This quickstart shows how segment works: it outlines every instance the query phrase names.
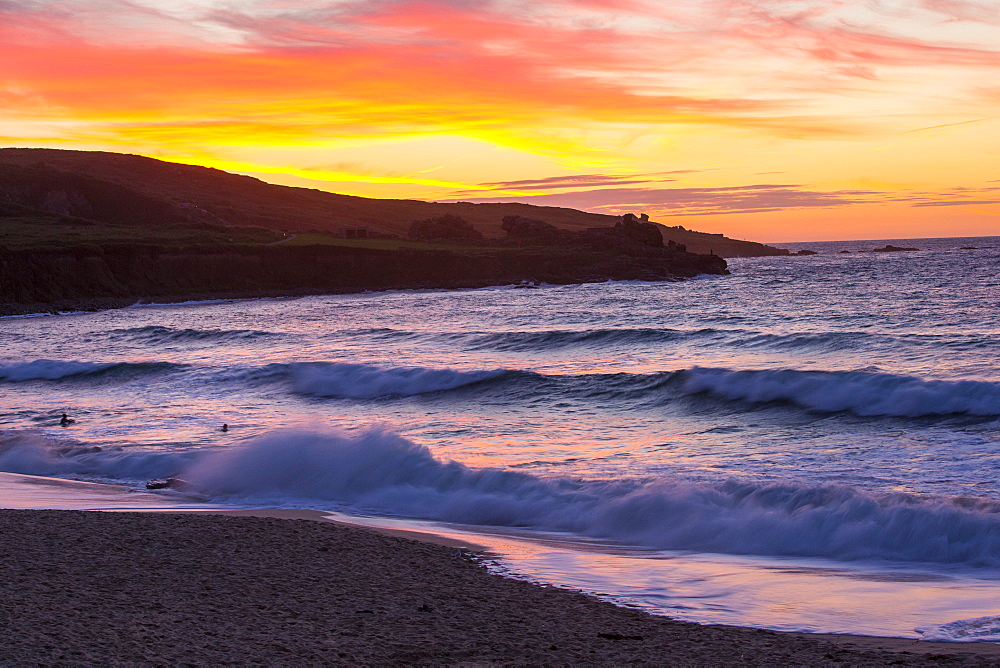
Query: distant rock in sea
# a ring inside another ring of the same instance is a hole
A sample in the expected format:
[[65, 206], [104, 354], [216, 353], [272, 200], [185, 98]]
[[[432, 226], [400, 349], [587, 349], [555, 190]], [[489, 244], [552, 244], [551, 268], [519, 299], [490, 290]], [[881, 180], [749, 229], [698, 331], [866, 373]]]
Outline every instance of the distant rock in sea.
[[900, 247], [888, 244], [885, 247], [868, 250], [860, 250], [857, 252], [866, 253], [897, 252], [904, 251], [916, 251], [921, 249], [910, 247]]

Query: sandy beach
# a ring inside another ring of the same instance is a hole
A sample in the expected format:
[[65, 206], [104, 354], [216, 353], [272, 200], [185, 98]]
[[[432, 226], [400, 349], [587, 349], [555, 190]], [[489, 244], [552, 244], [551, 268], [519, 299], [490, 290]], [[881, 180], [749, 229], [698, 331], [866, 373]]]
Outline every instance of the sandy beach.
[[1000, 664], [999, 645], [926, 643], [912, 640], [793, 634], [679, 622], [616, 606], [582, 594], [489, 574], [470, 551], [323, 521], [208, 514], [4, 510], [0, 512], [0, 639], [0, 663], [80, 665], [211, 664], [305, 665], [326, 664], [560, 664], [779, 665]]

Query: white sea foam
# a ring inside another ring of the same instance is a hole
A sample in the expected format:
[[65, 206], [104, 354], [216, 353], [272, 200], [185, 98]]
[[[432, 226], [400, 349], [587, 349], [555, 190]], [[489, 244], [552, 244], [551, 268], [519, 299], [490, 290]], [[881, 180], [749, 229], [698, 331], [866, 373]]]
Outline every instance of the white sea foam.
[[82, 315], [92, 313], [89, 311], [61, 311], [57, 312], [40, 312], [0, 316], [0, 320], [12, 319], [10, 320], [21, 319], [52, 317], [75, 315]]
[[[191, 300], [176, 302], [137, 302], [125, 308], [132, 309], [184, 306], [199, 306], [214, 305], [254, 301], [262, 301], [269, 298], [232, 298], [226, 299]], [[276, 298], [277, 299], [294, 299], [288, 297]]]
[[198, 459], [183, 475], [205, 494], [220, 500], [278, 503], [328, 502], [342, 508], [481, 525], [495, 525], [567, 532], [656, 548], [739, 554], [822, 557], [831, 559], [945, 563], [979, 567], [1000, 567], [1000, 503], [970, 498], [936, 498], [902, 494], [869, 494], [850, 487], [750, 482], [686, 483], [668, 479], [595, 481], [540, 476], [494, 468], [476, 468], [435, 458], [427, 448], [390, 432], [371, 430], [356, 436], [284, 429]]
[[114, 448], [106, 449], [70, 441], [60, 441], [49, 438], [37, 432], [25, 431], [0, 432], [0, 471], [29, 475], [50, 476], [61, 476], [72, 475], [124, 481], [138, 481], [173, 475], [185, 468], [198, 456], [196, 452], [179, 453], [160, 450]]
[[931, 625], [914, 628], [914, 630], [922, 635], [924, 641], [953, 642], [1000, 642], [1000, 618], [994, 615], [970, 619], [960, 620], [940, 625]]
[[311, 363], [296, 363], [289, 365], [293, 388], [297, 393], [314, 396], [365, 399], [392, 396], [407, 396], [453, 389], [499, 376], [505, 371], [463, 371], [414, 367], [385, 368], [360, 364], [315, 362]]
[[1000, 384], [986, 381], [938, 381], [886, 374], [862, 372], [823, 372], [788, 370], [751, 370], [733, 371], [725, 369], [694, 368], [685, 373], [684, 390], [690, 393], [707, 392], [717, 396], [754, 402], [787, 401], [808, 409], [829, 412], [849, 411], [862, 416], [899, 416], [912, 417], [953, 414], [1000, 415]]

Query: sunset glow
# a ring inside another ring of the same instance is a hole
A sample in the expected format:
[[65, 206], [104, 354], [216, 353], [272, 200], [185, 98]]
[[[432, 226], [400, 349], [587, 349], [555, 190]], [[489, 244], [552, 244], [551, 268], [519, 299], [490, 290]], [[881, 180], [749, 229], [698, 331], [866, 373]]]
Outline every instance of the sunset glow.
[[519, 201], [614, 214], [642, 210], [661, 223], [763, 241], [989, 235], [1000, 233], [1000, 7], [984, 0], [678, 0], [668, 3], [651, 0], [131, 0], [0, 0], [0, 144], [127, 152], [254, 175], [267, 181], [365, 196], [470, 201]]

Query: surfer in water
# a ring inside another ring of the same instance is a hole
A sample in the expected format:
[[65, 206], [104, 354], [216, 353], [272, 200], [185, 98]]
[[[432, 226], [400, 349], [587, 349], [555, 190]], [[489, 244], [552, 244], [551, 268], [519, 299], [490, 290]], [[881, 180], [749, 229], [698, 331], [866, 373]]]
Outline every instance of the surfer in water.
[[63, 413], [59, 424], [63, 427], [66, 427], [75, 422], [75, 420], [68, 417], [67, 413]]

